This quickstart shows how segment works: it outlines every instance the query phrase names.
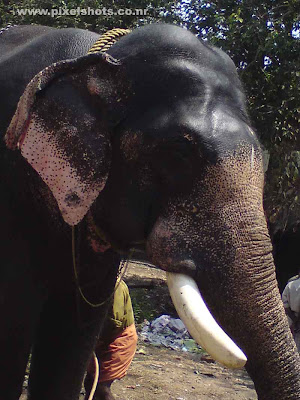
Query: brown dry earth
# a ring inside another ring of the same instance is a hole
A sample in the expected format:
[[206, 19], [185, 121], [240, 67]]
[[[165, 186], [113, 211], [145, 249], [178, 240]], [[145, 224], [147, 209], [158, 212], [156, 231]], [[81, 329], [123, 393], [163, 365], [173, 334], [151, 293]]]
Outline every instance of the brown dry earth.
[[[245, 370], [230, 370], [216, 363], [208, 356], [175, 351], [161, 347], [156, 347], [139, 342], [136, 355], [126, 377], [113, 383], [112, 390], [117, 400], [209, 400], [213, 399], [232, 400], [253, 400], [257, 399], [253, 384]], [[158, 286], [165, 286], [165, 272], [139, 263], [130, 263], [127, 269], [125, 279], [129, 288], [144, 287], [152, 288], [151, 293]], [[26, 400], [26, 389], [19, 400]], [[82, 393], [80, 400], [84, 398]]]
[[[173, 351], [168, 349], [151, 346], [139, 346], [138, 351], [126, 377], [119, 381], [113, 383], [112, 387], [112, 391], [115, 395], [117, 400], [149, 400], [153, 399], [162, 400], [208, 400], [212, 399], [233, 400], [253, 400], [257, 398], [252, 382], [244, 370], [236, 371], [231, 371], [215, 363], [200, 361], [201, 357], [181, 352]], [[142, 350], [142, 354], [138, 353]]]

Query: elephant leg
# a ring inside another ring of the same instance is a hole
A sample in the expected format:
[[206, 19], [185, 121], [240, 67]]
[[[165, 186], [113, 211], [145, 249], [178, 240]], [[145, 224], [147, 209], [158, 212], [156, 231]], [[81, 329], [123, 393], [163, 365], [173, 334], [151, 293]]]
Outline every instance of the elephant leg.
[[31, 346], [33, 342], [35, 330], [43, 302], [47, 293], [42, 279], [38, 275], [41, 269], [36, 267], [34, 261], [35, 249], [30, 247], [27, 239], [32, 234], [27, 229], [26, 221], [22, 218], [27, 214], [23, 207], [12, 206], [13, 197], [6, 186], [2, 186], [1, 181], [0, 218], [1, 223], [0, 236], [0, 252], [1, 256], [0, 265], [0, 353], [0, 400], [18, 400], [21, 394], [25, 371]]
[[0, 312], [1, 318], [0, 341], [1, 345], [0, 356], [0, 400], [16, 400], [20, 398], [27, 363], [30, 350], [33, 340], [34, 332], [40, 311], [42, 300], [42, 293], [38, 290], [30, 274], [26, 274], [5, 285], [0, 284]]
[[101, 321], [106, 312], [106, 307], [102, 307], [101, 310], [91, 310], [88, 317], [81, 321], [80, 310], [76, 316], [76, 299], [71, 297], [66, 301], [63, 297], [57, 296], [58, 297], [49, 299], [43, 311], [39, 326], [35, 343], [33, 348], [29, 384], [29, 400], [53, 400], [78, 399], [84, 374], [86, 370], [87, 364], [94, 347], [97, 335], [100, 329]]
[[[106, 301], [101, 307], [92, 307], [83, 300], [78, 291], [76, 285], [67, 285], [63, 291], [52, 293], [43, 309], [33, 349], [29, 382], [29, 400], [36, 400], [78, 400], [84, 375], [104, 319], [105, 319], [110, 302]], [[108, 295], [113, 293], [120, 257], [109, 253], [97, 259], [91, 268], [87, 265], [83, 265], [81, 278], [82, 290], [91, 302], [98, 303], [106, 299], [112, 300]], [[72, 283], [72, 275], [68, 279]], [[98, 283], [93, 286], [94, 281]]]

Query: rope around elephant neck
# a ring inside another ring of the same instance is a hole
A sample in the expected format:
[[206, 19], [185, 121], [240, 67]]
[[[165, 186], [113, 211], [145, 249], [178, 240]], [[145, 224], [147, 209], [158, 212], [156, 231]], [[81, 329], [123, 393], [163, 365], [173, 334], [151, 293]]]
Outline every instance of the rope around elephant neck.
[[112, 299], [122, 280], [128, 268], [129, 263], [135, 251], [134, 248], [129, 251], [129, 254], [127, 259], [121, 261], [119, 272], [117, 276], [117, 283], [115, 286], [113, 291], [107, 299], [102, 302], [98, 303], [93, 303], [87, 299], [80, 285], [79, 278], [78, 270], [77, 269], [76, 256], [75, 233], [75, 228], [76, 227], [72, 226], [72, 256], [74, 275], [77, 288], [83, 300], [91, 307], [96, 308], [100, 307], [104, 305]]
[[[75, 234], [75, 228], [76, 227], [72, 226], [72, 252], [73, 266], [76, 285], [79, 292], [83, 300], [90, 306], [94, 308], [100, 307], [107, 303], [107, 302], [111, 300], [120, 284], [127, 270], [131, 257], [135, 250], [133, 249], [130, 251], [129, 258], [125, 260], [122, 260], [119, 274], [117, 278], [117, 283], [115, 286], [113, 291], [109, 297], [101, 303], [95, 304], [89, 301], [84, 294], [80, 286], [78, 273], [76, 265], [76, 257]], [[99, 363], [95, 352], [93, 352], [93, 358], [95, 367], [95, 371], [93, 384], [89, 395], [88, 400], [93, 400], [95, 392], [97, 387], [99, 376]]]
[[93, 400], [94, 395], [97, 387], [99, 376], [99, 363], [96, 355], [94, 351], [93, 353], [93, 357], [95, 369], [94, 381], [89, 395], [88, 400]]
[[[107, 303], [110, 299], [114, 296], [115, 292], [120, 284], [122, 279], [125, 274], [134, 249], [130, 252], [128, 260], [122, 260], [119, 275], [117, 278], [118, 282], [113, 291], [111, 295], [104, 301], [100, 303], [96, 304], [89, 301], [84, 294], [80, 286], [78, 273], [76, 265], [76, 259], [75, 236], [75, 228], [76, 227], [72, 226], [72, 254], [74, 274], [75, 279], [78, 290], [83, 300], [90, 306], [94, 308], [100, 307]], [[103, 34], [93, 45], [88, 52], [88, 54], [92, 54], [100, 51], [104, 52], [108, 50], [119, 38], [131, 32], [131, 30], [127, 29], [121, 29], [117, 28], [109, 31]], [[94, 396], [97, 387], [99, 376], [99, 363], [95, 352], [93, 352], [93, 356], [95, 367], [95, 372], [93, 385], [89, 395], [88, 400], [92, 400]]]
[[[73, 265], [75, 280], [79, 292], [83, 300], [90, 306], [94, 308], [100, 307], [107, 303], [113, 296], [126, 272], [130, 260], [134, 251], [134, 249], [131, 250], [129, 256], [127, 260], [122, 260], [121, 265], [117, 279], [118, 279], [118, 283], [115, 286], [114, 290], [110, 296], [104, 301], [100, 303], [95, 304], [89, 301], [84, 294], [81, 287], [79, 282], [79, 278], [76, 263], [75, 235], [75, 228], [76, 227], [72, 226], [72, 253]], [[115, 28], [104, 33], [93, 45], [89, 50], [88, 54], [107, 51], [119, 38], [126, 35], [132, 31], [128, 29]], [[99, 237], [106, 242], [106, 238], [99, 227], [97, 231]]]

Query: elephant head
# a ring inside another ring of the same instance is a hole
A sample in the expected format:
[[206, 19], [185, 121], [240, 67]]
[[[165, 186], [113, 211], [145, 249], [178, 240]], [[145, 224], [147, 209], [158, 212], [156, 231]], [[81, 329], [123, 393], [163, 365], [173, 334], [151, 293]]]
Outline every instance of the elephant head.
[[[90, 209], [93, 220], [120, 249], [127, 250], [137, 242], [143, 242], [151, 261], [168, 272], [190, 277], [195, 281], [193, 291], [199, 290], [216, 319], [248, 357], [246, 367], [254, 382], [260, 400], [298, 399], [300, 395], [299, 358], [285, 316], [276, 281], [271, 246], [262, 203], [264, 178], [260, 145], [252, 129], [246, 112], [244, 95], [233, 63], [223, 52], [200, 41], [186, 30], [174, 26], [153, 24], [136, 30], [121, 39], [106, 53], [94, 54], [52, 65], [39, 73], [26, 88], [6, 135], [7, 145], [11, 148], [19, 146], [23, 155], [52, 191], [64, 220], [70, 225], [78, 225]], [[185, 294], [186, 285], [178, 287], [176, 275], [170, 275], [169, 282], [174, 300], [184, 320], [187, 314], [189, 328], [221, 362], [230, 351], [234, 358], [233, 364], [243, 362], [243, 354], [230, 343], [224, 351], [218, 347], [223, 338], [211, 341], [203, 331], [198, 335], [198, 315], [190, 307], [199, 308], [204, 304], [189, 304], [190, 293], [185, 296], [183, 305], [178, 291]]]

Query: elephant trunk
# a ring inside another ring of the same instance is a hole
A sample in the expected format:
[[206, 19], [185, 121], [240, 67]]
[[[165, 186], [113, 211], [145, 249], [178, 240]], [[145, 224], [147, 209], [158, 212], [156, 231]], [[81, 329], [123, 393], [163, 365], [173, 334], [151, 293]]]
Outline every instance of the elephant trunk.
[[[246, 369], [254, 382], [259, 400], [276, 400], [299, 399], [300, 393], [300, 359], [288, 325], [277, 284], [271, 251], [271, 246], [266, 232], [264, 244], [256, 224], [253, 230], [248, 226], [248, 233], [251, 237], [252, 244], [244, 242], [244, 246], [236, 249], [234, 262], [224, 266], [220, 273], [220, 265], [215, 264], [210, 266], [209, 272], [197, 272], [197, 284], [207, 304], [213, 315], [225, 331], [236, 343], [245, 354], [247, 358]], [[224, 349], [219, 348], [218, 342], [213, 339], [208, 345], [204, 333], [194, 334], [195, 326], [189, 331], [200, 344], [218, 361], [232, 367], [238, 367], [243, 365], [243, 353], [229, 343], [225, 345]], [[184, 321], [186, 315], [189, 314], [186, 298], [184, 298], [183, 312], [178, 312]], [[168, 273], [170, 282], [174, 279], [173, 274]], [[257, 237], [257, 240], [253, 246], [253, 237]], [[213, 337], [217, 332], [218, 328], [214, 328]], [[193, 301], [192, 307], [195, 308], [197, 304]], [[173, 300], [178, 311], [178, 304]], [[220, 339], [223, 343], [222, 333]], [[171, 282], [170, 287], [175, 284]]]
[[[232, 265], [229, 272], [220, 285], [213, 285], [212, 280], [205, 287], [201, 283], [201, 289], [210, 309], [221, 325], [243, 351], [247, 357], [246, 369], [254, 382], [259, 400], [273, 400], [300, 399], [300, 359], [288, 325], [278, 288], [271, 254], [258, 254], [256, 249], [253, 258], [246, 247], [241, 250], [241, 255], [237, 265]], [[218, 281], [218, 271], [212, 271], [212, 279]]]
[[[288, 324], [278, 288], [271, 253], [254, 259], [247, 269], [252, 272], [244, 278], [244, 285], [240, 287], [247, 299], [247, 305], [240, 304], [243, 324], [247, 333], [239, 332], [241, 344], [248, 356], [248, 362], [246, 368], [253, 380], [260, 400], [275, 399], [300, 399], [300, 359], [293, 339]], [[249, 344], [249, 337], [253, 338]]]
[[[300, 398], [300, 359], [287, 322], [276, 279], [271, 244], [263, 209], [263, 175], [260, 158], [252, 157], [250, 150], [250, 163], [247, 159], [247, 153], [241, 153], [240, 157], [226, 159], [209, 169], [191, 197], [185, 201], [178, 199], [172, 203], [163, 216], [156, 222], [148, 242], [148, 251], [154, 263], [168, 271], [186, 273], [194, 278], [206, 304], [218, 323], [235, 342], [247, 357], [246, 368], [254, 382], [259, 400], [295, 400]], [[198, 205], [194, 200], [199, 199]]]

